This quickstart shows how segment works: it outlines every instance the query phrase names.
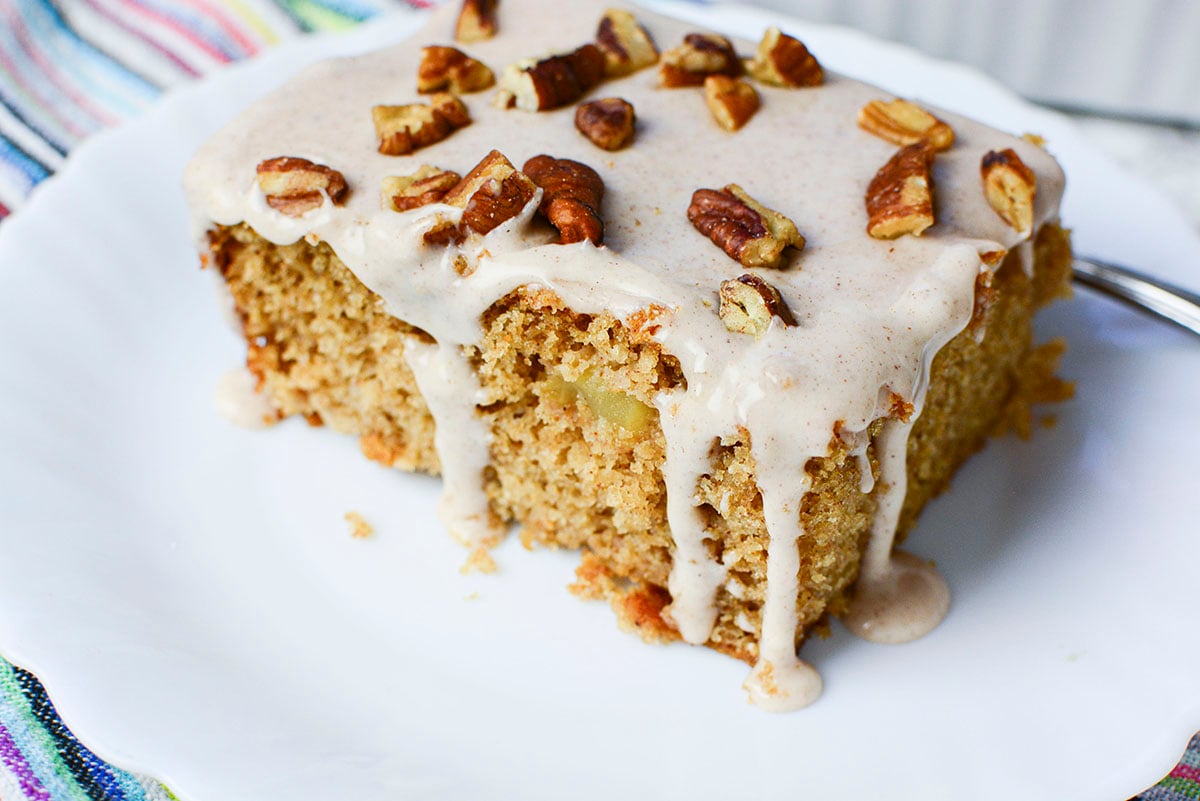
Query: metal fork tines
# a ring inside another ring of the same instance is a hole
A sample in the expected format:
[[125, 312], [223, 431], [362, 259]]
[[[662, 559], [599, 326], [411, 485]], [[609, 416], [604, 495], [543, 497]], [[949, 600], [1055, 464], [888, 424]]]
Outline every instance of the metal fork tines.
[[1080, 283], [1120, 300], [1140, 310], [1147, 311], [1194, 333], [1200, 336], [1200, 295], [1134, 270], [1092, 258], [1076, 258], [1074, 265], [1074, 279]]

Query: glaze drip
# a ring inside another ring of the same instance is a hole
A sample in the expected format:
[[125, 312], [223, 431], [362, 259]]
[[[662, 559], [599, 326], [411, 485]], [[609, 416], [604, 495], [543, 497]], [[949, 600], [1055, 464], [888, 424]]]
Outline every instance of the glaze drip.
[[803, 468], [798, 472], [784, 471], [756, 450], [755, 454], [766, 524], [769, 535], [766, 594], [763, 611], [758, 660], [745, 685], [755, 703], [770, 711], [789, 711], [806, 706], [816, 700], [821, 688], [821, 678], [812, 667], [797, 657], [796, 647], [800, 560], [797, 542], [807, 535], [800, 520], [800, 503], [811, 487], [811, 480]]
[[245, 366], [229, 370], [219, 379], [214, 396], [214, 403], [219, 412], [234, 425], [249, 429], [262, 429], [277, 421], [278, 414], [268, 398], [258, 391], [257, 379]]
[[950, 596], [946, 583], [933, 566], [907, 553], [893, 549], [894, 537], [906, 493], [906, 449], [912, 424], [888, 419], [876, 441], [880, 464], [879, 495], [871, 533], [849, 612], [841, 618], [849, 630], [863, 638], [878, 643], [903, 643], [919, 638], [937, 626], [948, 612]]
[[440, 519], [454, 537], [467, 546], [494, 544], [502, 536], [503, 528], [492, 513], [483, 486], [483, 472], [490, 461], [491, 433], [483, 418], [477, 413], [475, 401], [481, 394], [477, 376], [462, 348], [449, 344], [427, 344], [414, 339], [406, 346], [405, 357], [423, 397], [436, 423], [434, 442], [440, 465], [443, 484], [439, 507]]
[[697, 410], [677, 393], [661, 395], [657, 403], [664, 432], [672, 456], [663, 466], [663, 476], [667, 492], [667, 515], [675, 546], [668, 588], [673, 600], [664, 613], [676, 626], [685, 642], [701, 645], [708, 640], [717, 617], [716, 590], [725, 580], [724, 567], [710, 556], [705, 542], [706, 522], [696, 503], [696, 488], [701, 476], [710, 470], [709, 454], [715, 444], [712, 433], [701, 428], [703, 422], [688, 414]]

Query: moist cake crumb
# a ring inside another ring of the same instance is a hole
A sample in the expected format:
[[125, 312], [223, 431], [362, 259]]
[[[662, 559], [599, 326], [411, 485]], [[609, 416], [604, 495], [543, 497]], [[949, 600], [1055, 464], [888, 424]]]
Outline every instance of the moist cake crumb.
[[350, 526], [350, 534], [352, 538], [359, 539], [366, 539], [374, 536], [374, 528], [363, 518], [361, 514], [355, 511], [350, 511], [344, 514], [344, 519]]
[[484, 545], [473, 549], [464, 563], [459, 569], [460, 575], [466, 575], [473, 572], [488, 575], [496, 573], [498, 568], [489, 548]]

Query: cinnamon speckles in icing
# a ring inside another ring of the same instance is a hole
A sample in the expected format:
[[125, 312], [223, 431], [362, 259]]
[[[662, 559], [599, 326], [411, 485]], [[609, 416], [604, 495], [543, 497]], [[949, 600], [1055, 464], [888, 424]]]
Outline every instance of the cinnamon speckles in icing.
[[[761, 106], [752, 123], [732, 135], [713, 124], [699, 88], [661, 90], [655, 71], [607, 74], [603, 92], [635, 105], [641, 125], [634, 145], [605, 153], [575, 129], [573, 104], [532, 114], [497, 108], [482, 94], [463, 98], [474, 123], [413, 155], [381, 156], [369, 113], [377, 103], [421, 103], [414, 84], [422, 45], [447, 43], [459, 9], [443, 5], [419, 39], [381, 52], [316, 65], [255, 106], [204, 146], [188, 169], [186, 183], [198, 241], [211, 226], [246, 223], [273, 243], [323, 240], [393, 314], [428, 333], [437, 344], [415, 343], [405, 354], [437, 422], [437, 449], [446, 481], [443, 517], [460, 538], [476, 543], [496, 536], [480, 475], [489, 459], [480, 384], [467, 356], [483, 339], [480, 317], [493, 303], [524, 284], [550, 289], [581, 314], [608, 312], [625, 321], [656, 306], [656, 340], [679, 361], [687, 384], [655, 399], [667, 448], [662, 470], [674, 548], [667, 616], [687, 642], [706, 643], [716, 619], [716, 595], [729, 577], [705, 545], [705, 521], [694, 500], [698, 478], [713, 469], [708, 458], [715, 439], [748, 431], [769, 533], [768, 576], [757, 664], [745, 682], [752, 701], [773, 711], [798, 708], [816, 699], [821, 678], [796, 655], [801, 500], [810, 486], [807, 461], [827, 454], [835, 430], [859, 460], [862, 487], [878, 495], [878, 511], [848, 622], [869, 639], [892, 642], [918, 636], [946, 613], [946, 587], [925, 562], [891, 552], [896, 520], [904, 496], [905, 450], [911, 420], [920, 414], [933, 356], [971, 320], [982, 254], [1014, 250], [1029, 237], [995, 211], [980, 186], [983, 154], [1011, 150], [1036, 178], [1031, 231], [1055, 216], [1063, 179], [1055, 162], [1037, 146], [939, 110], [937, 116], [955, 129], [954, 145], [931, 166], [937, 189], [937, 222], [920, 236], [883, 241], [867, 236], [864, 199], [869, 182], [897, 147], [856, 127], [856, 115], [879, 91], [826, 70], [823, 86], [801, 89], [758, 83]], [[590, 165], [603, 181], [604, 246], [587, 239], [561, 245], [555, 232], [535, 219], [545, 192], [539, 186], [514, 214], [484, 233], [462, 224], [465, 207], [437, 200], [400, 211], [379, 199], [385, 178], [415, 175], [423, 163], [465, 176], [494, 150], [518, 165], [541, 153]], [[692, 226], [686, 213], [693, 190], [735, 183], [761, 205], [801, 224], [807, 245], [785, 249], [776, 269], [739, 265]], [[488, 65], [511, 65], [532, 54], [562, 53], [593, 38], [607, 3], [578, 0], [568, 16], [554, 0], [505, 0], [500, 35], [473, 41], [470, 55]], [[271, 208], [255, 180], [255, 165], [283, 153], [337, 169], [351, 187], [341, 206], [327, 202], [297, 218]], [[752, 336], [729, 329], [717, 311], [719, 286], [743, 273], [768, 279], [795, 325], [774, 316]], [[691, 27], [640, 11], [636, 19], [657, 42], [683, 42]], [[870, 476], [866, 431], [879, 418], [887, 421], [874, 446], [883, 475]], [[445, 244], [426, 245], [425, 234], [443, 224], [463, 233]], [[908, 423], [892, 419], [895, 395], [912, 408]], [[733, 42], [737, 51], [752, 52], [753, 44]]]

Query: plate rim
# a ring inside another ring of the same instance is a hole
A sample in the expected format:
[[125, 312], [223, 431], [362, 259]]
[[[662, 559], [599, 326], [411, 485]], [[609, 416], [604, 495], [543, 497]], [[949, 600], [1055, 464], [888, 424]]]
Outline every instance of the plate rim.
[[[140, 130], [153, 127], [156, 121], [172, 118], [198, 95], [217, 91], [219, 87], [242, 79], [247, 74], [267, 73], [293, 62], [308, 52], [329, 47], [339, 53], [359, 52], [359, 40], [372, 40], [377, 31], [391, 29], [402, 16], [414, 22], [428, 12], [399, 8], [349, 31], [295, 39], [276, 46], [256, 58], [235, 64], [205, 78], [170, 90], [137, 118], [89, 138], [74, 151], [61, 170], [38, 186], [27, 200], [0, 228], [0, 251], [10, 239], [22, 237], [27, 222], [43, 215], [42, 207], [53, 204], [60, 193], [68, 192], [79, 174], [86, 176], [94, 159], [100, 157], [110, 141], [131, 138]], [[848, 39], [857, 39], [862, 46], [881, 47], [903, 53], [905, 58], [964, 75], [972, 81], [984, 81], [1013, 100], [1049, 117], [1059, 117], [1059, 124], [1069, 127], [1074, 124], [1056, 112], [1032, 106], [1009, 90], [972, 68], [928, 56], [904, 45], [881, 41], [860, 32], [838, 26], [804, 23], [806, 29], [834, 32]], [[54, 687], [61, 679], [51, 656], [39, 657], [34, 643], [27, 647], [13, 638], [4, 638], [4, 654], [13, 663], [35, 674], [54, 698]], [[1122, 178], [1159, 197], [1163, 205], [1177, 214], [1181, 225], [1186, 226], [1181, 212], [1141, 179], [1130, 174], [1096, 150], [1093, 154], [1108, 162]], [[127, 764], [119, 747], [110, 748], [108, 743], [91, 732], [86, 745], [104, 758], [122, 767]], [[720, 7], [693, 8], [678, 2], [655, 2], [643, 4], [667, 14], [681, 10], [695, 11], [697, 16], [720, 15]], [[758, 20], [778, 21], [788, 16], [758, 9], [738, 9]], [[154, 766], [134, 765], [131, 770], [158, 776]], [[58, 708], [65, 722], [71, 718], [71, 711]], [[1200, 252], [1200, 236], [1193, 234], [1196, 249]], [[334, 38], [342, 44], [336, 46], [325, 44]]]

